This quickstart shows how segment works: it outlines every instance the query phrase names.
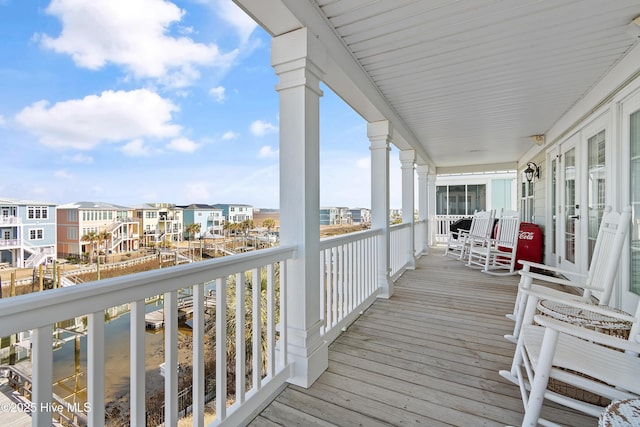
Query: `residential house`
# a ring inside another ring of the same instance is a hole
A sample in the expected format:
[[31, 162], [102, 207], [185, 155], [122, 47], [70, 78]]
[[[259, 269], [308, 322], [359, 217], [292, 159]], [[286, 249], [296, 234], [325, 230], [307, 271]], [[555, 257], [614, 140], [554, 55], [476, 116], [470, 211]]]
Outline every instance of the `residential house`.
[[352, 214], [350, 209], [346, 207], [321, 207], [320, 210], [320, 225], [347, 225], [352, 223]]
[[217, 209], [221, 209], [223, 213], [224, 220], [230, 223], [240, 223], [246, 220], [253, 220], [253, 208], [251, 205], [241, 204], [214, 204], [213, 207]]
[[350, 209], [351, 217], [353, 224], [370, 224], [371, 220], [371, 213], [370, 209], [364, 208], [354, 208]]
[[55, 258], [56, 240], [56, 204], [41, 201], [6, 199], [0, 199], [0, 264], [13, 267], [24, 268], [33, 267]]
[[[62, 205], [57, 208], [57, 256], [61, 258], [72, 257], [80, 257], [92, 250], [97, 254], [102, 253], [107, 254], [129, 252], [138, 250], [140, 234], [138, 221], [133, 218], [133, 209], [126, 207], [103, 202], [81, 201], [73, 203]], [[97, 241], [88, 241], [84, 238], [91, 233], [95, 233]], [[107, 239], [103, 241], [99, 238], [100, 234], [106, 232]]]
[[[190, 204], [192, 205], [178, 206], [183, 209], [183, 228], [186, 234], [186, 228], [191, 224], [200, 224], [200, 232], [193, 236], [197, 239], [203, 237], [221, 237], [223, 234], [223, 227], [224, 223], [223, 210], [206, 204]], [[185, 236], [185, 238], [189, 238], [189, 236]]]
[[149, 203], [136, 206], [133, 209], [135, 218], [138, 222], [142, 233], [142, 244], [146, 247], [152, 247], [175, 244], [177, 242], [183, 241], [183, 209], [174, 204], [164, 203]]

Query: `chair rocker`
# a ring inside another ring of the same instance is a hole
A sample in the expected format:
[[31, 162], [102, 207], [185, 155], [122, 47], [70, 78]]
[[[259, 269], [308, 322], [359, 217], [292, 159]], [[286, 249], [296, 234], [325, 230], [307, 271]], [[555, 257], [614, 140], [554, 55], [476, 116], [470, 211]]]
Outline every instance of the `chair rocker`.
[[[557, 268], [524, 260], [518, 261], [524, 266], [520, 273], [521, 277], [514, 307], [513, 313], [507, 314], [508, 318], [515, 321], [513, 334], [504, 336], [510, 341], [516, 342], [522, 325], [531, 323], [537, 307], [531, 307], [529, 313], [525, 314], [526, 297], [522, 290], [544, 288], [558, 299], [563, 300], [572, 300], [593, 303], [592, 297], [598, 298], [598, 305], [607, 306], [610, 300], [622, 250], [627, 237], [631, 221], [631, 207], [626, 207], [621, 214], [612, 210], [611, 206], [607, 206], [600, 225], [590, 266], [587, 275], [577, 275], [580, 281], [571, 281], [557, 277], [541, 274], [531, 271], [532, 267], [558, 275], [574, 275], [576, 274]], [[577, 292], [558, 290], [558, 285]]]
[[453, 257], [459, 260], [463, 260], [467, 256], [468, 243], [471, 237], [482, 239], [490, 237], [492, 228], [494, 223], [494, 219], [495, 211], [475, 211], [469, 230], [465, 230], [461, 229], [456, 232], [450, 231], [448, 236], [448, 240], [444, 255]]
[[491, 274], [514, 274], [519, 232], [520, 219], [518, 211], [507, 211], [502, 213], [497, 224], [496, 233], [494, 238], [470, 238], [468, 246], [468, 259], [467, 266], [477, 266], [483, 269], [481, 271]]
[[[525, 410], [522, 426], [557, 425], [541, 417], [541, 410], [545, 399], [574, 409], [597, 418], [606, 406], [586, 402], [565, 394], [561, 394], [549, 388], [550, 380], [561, 381], [569, 387], [582, 390], [612, 401], [640, 397], [640, 329], [640, 303], [633, 316], [625, 313], [612, 313], [604, 307], [590, 304], [580, 301], [558, 299], [578, 310], [591, 311], [596, 314], [611, 316], [633, 325], [628, 340], [574, 325], [543, 315], [536, 315], [534, 324], [524, 325], [518, 340], [511, 370], [500, 371], [500, 375], [519, 386]], [[536, 290], [526, 289], [522, 291], [527, 297], [527, 306], [536, 306], [540, 299], [553, 298], [547, 289]]]

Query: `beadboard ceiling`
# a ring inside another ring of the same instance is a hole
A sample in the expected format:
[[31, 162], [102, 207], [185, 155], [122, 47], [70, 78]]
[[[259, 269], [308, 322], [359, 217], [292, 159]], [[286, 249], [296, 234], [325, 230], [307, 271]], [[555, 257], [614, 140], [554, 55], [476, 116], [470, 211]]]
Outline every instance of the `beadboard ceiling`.
[[[534, 146], [530, 136], [547, 133], [563, 114], [586, 94], [638, 41], [628, 33], [628, 24], [640, 14], [640, 0], [261, 0], [234, 0], [274, 36], [305, 26], [327, 45], [332, 58], [346, 68], [351, 68], [351, 86], [361, 87], [357, 92], [330, 71], [325, 82], [368, 120], [375, 120], [377, 114], [392, 119], [399, 132], [400, 146], [411, 145], [432, 164], [443, 170], [463, 170], [464, 166], [514, 164]], [[363, 84], [372, 86], [368, 98], [380, 97], [376, 108], [368, 108], [355, 93], [368, 93]]]

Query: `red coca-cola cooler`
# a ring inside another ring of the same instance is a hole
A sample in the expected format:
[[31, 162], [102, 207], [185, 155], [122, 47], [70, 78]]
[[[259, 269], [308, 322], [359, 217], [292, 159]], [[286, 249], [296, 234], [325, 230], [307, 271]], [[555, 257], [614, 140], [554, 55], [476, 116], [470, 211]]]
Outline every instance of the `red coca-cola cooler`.
[[532, 262], [541, 263], [543, 254], [543, 235], [542, 231], [538, 225], [533, 223], [523, 222], [520, 225], [520, 230], [518, 240], [518, 245], [516, 255], [516, 269], [521, 269], [522, 265], [517, 262], [520, 260], [530, 261]]

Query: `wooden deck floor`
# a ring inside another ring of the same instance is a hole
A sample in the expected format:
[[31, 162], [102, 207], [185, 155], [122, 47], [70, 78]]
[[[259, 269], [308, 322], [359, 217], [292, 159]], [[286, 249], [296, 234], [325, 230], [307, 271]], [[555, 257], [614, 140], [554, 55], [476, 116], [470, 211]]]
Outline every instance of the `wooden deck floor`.
[[[377, 301], [329, 347], [329, 369], [308, 389], [290, 385], [249, 425], [254, 426], [379, 426], [383, 425], [466, 426], [489, 426], [520, 425], [524, 412], [517, 387], [499, 377], [498, 370], [509, 369], [515, 346], [502, 338], [514, 325], [503, 315], [512, 310], [519, 276], [495, 277], [466, 267], [458, 261], [440, 256], [442, 252], [435, 248], [429, 256], [421, 258], [415, 271], [407, 271], [397, 282], [392, 299]], [[596, 426], [597, 420], [554, 405], [546, 405], [543, 414], [547, 418], [566, 426]]]

